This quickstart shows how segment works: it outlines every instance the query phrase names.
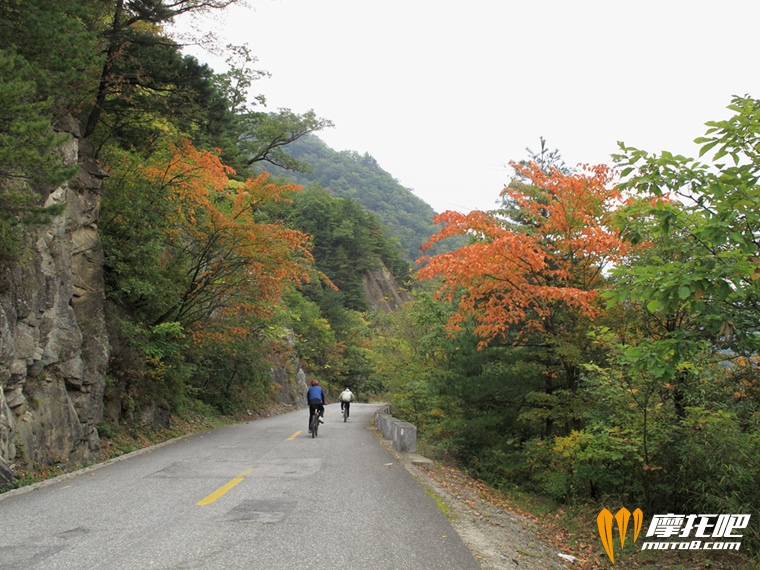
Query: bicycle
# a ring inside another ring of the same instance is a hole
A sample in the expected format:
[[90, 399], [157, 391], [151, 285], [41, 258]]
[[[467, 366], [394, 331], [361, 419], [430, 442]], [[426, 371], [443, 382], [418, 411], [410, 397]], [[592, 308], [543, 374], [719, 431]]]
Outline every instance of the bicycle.
[[310, 419], [310, 431], [312, 438], [315, 438], [317, 435], [319, 424], [319, 411], [315, 409], [313, 414]]
[[343, 408], [343, 419], [344, 423], [347, 422], [348, 416], [348, 406], [344, 405]]

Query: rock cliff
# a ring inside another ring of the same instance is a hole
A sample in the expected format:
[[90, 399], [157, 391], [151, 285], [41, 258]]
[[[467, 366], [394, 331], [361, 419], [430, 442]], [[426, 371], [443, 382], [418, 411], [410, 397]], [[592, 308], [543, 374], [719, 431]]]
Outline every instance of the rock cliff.
[[59, 129], [72, 135], [68, 143], [61, 148], [62, 159], [67, 166], [79, 165], [78, 176], [44, 196], [46, 205], [65, 204], [64, 212], [47, 225], [30, 229], [26, 238], [32, 254], [29, 263], [4, 273], [0, 287], [0, 456], [10, 463], [17, 461], [45, 464], [73, 461], [85, 461], [99, 451], [97, 425], [102, 416], [103, 395], [109, 350], [105, 326], [102, 251], [97, 229], [100, 195], [106, 174], [89, 156], [75, 120], [68, 120]]
[[402, 306], [410, 301], [410, 297], [407, 291], [401, 288], [396, 280], [389, 270], [384, 265], [381, 268], [365, 272], [363, 279], [364, 290], [368, 305], [373, 309], [385, 312], [392, 312], [400, 309]]

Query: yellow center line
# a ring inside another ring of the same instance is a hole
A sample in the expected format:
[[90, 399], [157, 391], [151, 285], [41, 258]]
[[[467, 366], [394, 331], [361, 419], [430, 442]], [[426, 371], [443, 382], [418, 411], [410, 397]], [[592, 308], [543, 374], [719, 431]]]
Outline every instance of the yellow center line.
[[288, 441], [292, 441], [293, 440], [299, 435], [303, 432], [299, 430], [300, 431], [297, 431], [292, 435], [288, 438]]
[[197, 503], [197, 506], [204, 506], [212, 503], [217, 500], [225, 494], [231, 489], [245, 479], [245, 477], [251, 473], [254, 470], [251, 468], [246, 471], [223, 486]]

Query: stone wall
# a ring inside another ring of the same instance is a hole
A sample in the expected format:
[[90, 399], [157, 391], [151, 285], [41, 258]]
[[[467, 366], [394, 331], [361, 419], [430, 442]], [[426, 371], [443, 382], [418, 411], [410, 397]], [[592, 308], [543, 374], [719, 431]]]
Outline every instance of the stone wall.
[[101, 189], [106, 174], [91, 158], [80, 138], [77, 124], [71, 119], [59, 128], [73, 136], [60, 152], [67, 167], [79, 164], [79, 173], [72, 181], [51, 191], [45, 200], [46, 205], [65, 204], [65, 210], [46, 226], [32, 228], [27, 237], [32, 254], [30, 261], [4, 274], [0, 288], [0, 458], [10, 464], [21, 462], [51, 463], [87, 460], [100, 450], [96, 426], [101, 419], [108, 351], [104, 312], [103, 257], [97, 229]]

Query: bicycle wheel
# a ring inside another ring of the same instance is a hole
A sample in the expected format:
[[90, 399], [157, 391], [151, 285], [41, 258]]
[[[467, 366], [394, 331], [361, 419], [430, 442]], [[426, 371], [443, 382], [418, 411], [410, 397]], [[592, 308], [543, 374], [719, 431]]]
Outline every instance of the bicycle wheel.
[[343, 411], [343, 416], [344, 424], [347, 420], [348, 416], [348, 411], [347, 407], [344, 406]]
[[315, 411], [315, 412], [311, 419], [311, 434], [312, 438], [316, 438], [318, 429], [319, 423], [319, 416], [317, 411]]

